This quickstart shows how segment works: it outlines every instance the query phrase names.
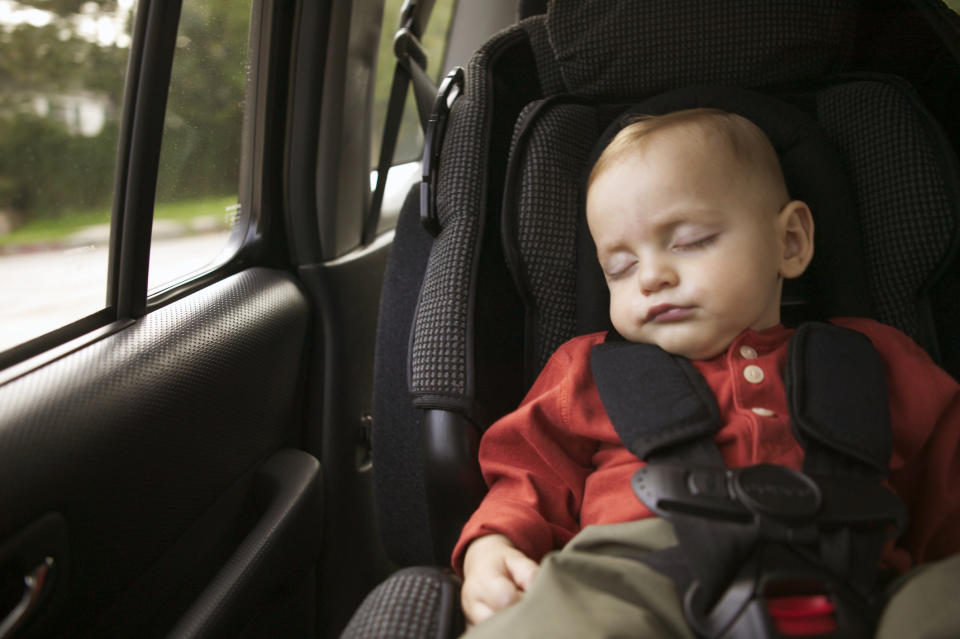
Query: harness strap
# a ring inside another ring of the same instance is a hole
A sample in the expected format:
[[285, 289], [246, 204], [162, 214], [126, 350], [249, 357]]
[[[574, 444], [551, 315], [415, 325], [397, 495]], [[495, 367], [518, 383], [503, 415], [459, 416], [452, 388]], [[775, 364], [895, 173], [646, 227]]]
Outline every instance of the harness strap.
[[[886, 478], [892, 449], [892, 439], [883, 362], [867, 337], [854, 331], [827, 324], [812, 323], [800, 326], [788, 347], [787, 368], [784, 375], [788, 404], [797, 438], [805, 448], [804, 471], [808, 473], [829, 473], [874, 478], [879, 482]], [[820, 557], [834, 573], [847, 576], [849, 583], [863, 594], [869, 592], [876, 582], [879, 568], [876, 560], [882, 552], [887, 533], [879, 528], [858, 531], [855, 541], [848, 527], [821, 536]]]
[[787, 365], [784, 375], [788, 405], [797, 438], [806, 450], [805, 470], [874, 474], [879, 478], [886, 477], [892, 449], [892, 439], [883, 362], [867, 337], [856, 331], [828, 324], [811, 322], [803, 325], [797, 330], [788, 347]]
[[[650, 556], [648, 564], [672, 578], [685, 596], [686, 615], [697, 633], [713, 637], [731, 628], [765, 586], [766, 572], [773, 568], [798, 574], [823, 572], [835, 587], [838, 600], [863, 610], [869, 607], [869, 596], [876, 586], [877, 566], [889, 525], [901, 530], [906, 519], [902, 504], [882, 486], [892, 448], [883, 363], [867, 338], [857, 332], [826, 324], [812, 323], [801, 326], [789, 344], [785, 383], [795, 434], [805, 451], [804, 474], [769, 465], [727, 471], [712, 436], [722, 423], [716, 401], [707, 383], [689, 361], [651, 345], [627, 343], [614, 333], [592, 351], [591, 366], [602, 402], [620, 438], [631, 452], [649, 463], [634, 476], [634, 491], [649, 507], [673, 521], [679, 546]], [[860, 633], [866, 626], [856, 620], [854, 626]]]
[[[676, 446], [712, 437], [721, 423], [719, 409], [710, 387], [688, 359], [665, 352], [655, 345], [622, 341], [607, 341], [594, 347], [591, 356], [591, 369], [604, 406], [619, 437], [626, 447], [642, 460]], [[723, 467], [722, 459], [715, 448], [710, 452], [701, 451], [698, 461]]]

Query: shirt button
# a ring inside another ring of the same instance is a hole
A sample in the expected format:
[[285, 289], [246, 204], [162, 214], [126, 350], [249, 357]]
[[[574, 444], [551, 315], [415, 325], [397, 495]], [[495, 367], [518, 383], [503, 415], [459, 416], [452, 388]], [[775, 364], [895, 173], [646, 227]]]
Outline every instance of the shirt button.
[[751, 409], [754, 413], [760, 416], [765, 417], [770, 417], [775, 415], [774, 411], [764, 408], [756, 407]]
[[739, 350], [741, 356], [746, 359], [756, 359], [758, 356], [758, 352], [752, 347], [748, 345], [742, 345]]
[[755, 384], [761, 383], [764, 379], [765, 375], [763, 371], [759, 366], [753, 365], [748, 365], [743, 372], [744, 378], [749, 382]]

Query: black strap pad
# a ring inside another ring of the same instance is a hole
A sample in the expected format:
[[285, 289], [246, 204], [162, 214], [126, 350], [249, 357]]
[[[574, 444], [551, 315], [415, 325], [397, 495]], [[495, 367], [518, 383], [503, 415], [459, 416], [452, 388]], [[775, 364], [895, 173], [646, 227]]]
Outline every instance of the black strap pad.
[[891, 454], [892, 442], [885, 377], [882, 360], [867, 337], [856, 331], [824, 323], [807, 323], [799, 328], [790, 343], [785, 380], [788, 405], [797, 438], [809, 454], [814, 447], [821, 446], [862, 463], [882, 475], [886, 475]]
[[594, 346], [591, 357], [592, 373], [605, 409], [620, 439], [629, 450], [642, 459], [673, 446], [712, 436], [720, 425], [719, 409], [711, 391], [697, 369], [685, 358], [669, 354], [655, 345], [610, 340]]

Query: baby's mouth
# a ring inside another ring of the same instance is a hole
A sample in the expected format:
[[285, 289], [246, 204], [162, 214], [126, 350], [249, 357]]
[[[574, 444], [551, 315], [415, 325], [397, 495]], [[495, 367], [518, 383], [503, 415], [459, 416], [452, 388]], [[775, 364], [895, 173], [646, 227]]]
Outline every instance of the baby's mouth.
[[693, 307], [685, 307], [666, 304], [661, 304], [650, 308], [648, 311], [644, 321], [648, 323], [654, 322], [663, 323], [683, 320], [690, 316], [693, 311]]

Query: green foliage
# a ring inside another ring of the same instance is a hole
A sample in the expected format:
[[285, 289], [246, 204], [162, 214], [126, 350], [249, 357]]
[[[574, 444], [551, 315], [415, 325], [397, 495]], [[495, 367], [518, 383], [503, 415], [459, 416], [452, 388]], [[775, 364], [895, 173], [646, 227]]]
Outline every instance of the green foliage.
[[[89, 29], [96, 19], [117, 19], [117, 0], [19, 0], [14, 9], [33, 8], [47, 12], [38, 27], [28, 22], [0, 25], [0, 212], [11, 212], [24, 222], [74, 215], [79, 211], [111, 205], [132, 12], [126, 16], [126, 36], [111, 44], [99, 43]], [[174, 201], [237, 191], [250, 10], [250, 0], [189, 0], [183, 4], [165, 121], [157, 200]], [[99, 131], [82, 131], [77, 123], [80, 109], [92, 106], [103, 111], [105, 122]]]
[[233, 0], [185, 3], [181, 17], [167, 109], [158, 186], [158, 201], [167, 201], [233, 191], [237, 188], [240, 156], [244, 93], [246, 81], [250, 3]]
[[116, 123], [108, 123], [96, 137], [72, 136], [64, 126], [53, 120], [25, 113], [13, 118], [0, 118], [0, 207], [23, 213], [32, 214], [25, 217], [53, 217], [65, 211], [92, 206], [109, 205], [111, 197], [113, 169], [116, 157], [117, 129]]

